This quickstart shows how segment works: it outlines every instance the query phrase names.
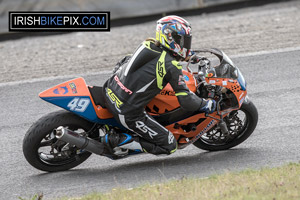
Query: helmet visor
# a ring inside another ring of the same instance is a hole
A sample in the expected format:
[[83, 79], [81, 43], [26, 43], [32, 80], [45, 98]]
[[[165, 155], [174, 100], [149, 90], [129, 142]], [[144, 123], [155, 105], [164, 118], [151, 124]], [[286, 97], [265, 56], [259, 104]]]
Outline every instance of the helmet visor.
[[191, 44], [192, 36], [188, 35], [185, 35], [184, 38], [184, 43], [183, 47], [189, 50], [190, 48], [191, 50]]
[[191, 35], [187, 35], [181, 36], [183, 35], [178, 35], [178, 34], [173, 32], [172, 35], [172, 36], [174, 39], [175, 43], [179, 44], [181, 48], [186, 48], [187, 50], [191, 49], [191, 43], [192, 37]]

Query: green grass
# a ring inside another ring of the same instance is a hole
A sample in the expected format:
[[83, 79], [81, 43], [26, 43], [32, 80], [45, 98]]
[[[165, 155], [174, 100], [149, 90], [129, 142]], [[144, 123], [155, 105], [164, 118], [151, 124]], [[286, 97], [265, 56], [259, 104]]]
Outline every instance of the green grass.
[[[116, 188], [106, 193], [94, 193], [86, 196], [75, 198], [64, 198], [60, 200], [144, 200], [175, 200], [179, 199], [184, 200], [209, 200], [213, 199], [222, 200], [285, 200], [300, 199], [300, 164], [293, 163], [281, 167], [273, 168], [266, 168], [259, 170], [245, 170], [241, 172], [230, 172], [219, 175], [215, 175], [204, 179], [194, 178], [186, 178], [179, 180], [173, 180], [162, 184], [150, 185], [150, 184], [128, 190], [129, 189]], [[33, 198], [29, 200], [35, 200], [38, 198]]]
[[[28, 200], [42, 200], [43, 196], [43, 194], [35, 194], [34, 196], [29, 199]], [[26, 198], [19, 197], [20, 200], [27, 200]]]
[[188, 178], [170, 181], [163, 184], [151, 185], [146, 185], [129, 190], [120, 188], [114, 189], [107, 193], [95, 193], [79, 198], [72, 198], [75, 200], [137, 200], [158, 200], [156, 199], [169, 200], [183, 199], [190, 200], [209, 200], [213, 199], [228, 200], [236, 199], [255, 200], [265, 200], [285, 199], [289, 200], [294, 199], [300, 199], [300, 164], [290, 164], [282, 167], [272, 168], [266, 168], [259, 170], [247, 170], [236, 173], [229, 172], [221, 175], [215, 175], [206, 179]]

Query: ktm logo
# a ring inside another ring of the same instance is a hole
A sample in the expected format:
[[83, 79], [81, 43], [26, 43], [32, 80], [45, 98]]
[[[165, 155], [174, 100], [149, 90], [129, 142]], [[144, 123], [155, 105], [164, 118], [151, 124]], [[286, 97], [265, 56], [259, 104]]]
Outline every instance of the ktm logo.
[[158, 61], [158, 73], [160, 77], [163, 77], [164, 75], [164, 73], [163, 68], [164, 70], [163, 65], [164, 63], [160, 61]]
[[160, 94], [162, 95], [175, 96], [175, 91], [161, 90]]

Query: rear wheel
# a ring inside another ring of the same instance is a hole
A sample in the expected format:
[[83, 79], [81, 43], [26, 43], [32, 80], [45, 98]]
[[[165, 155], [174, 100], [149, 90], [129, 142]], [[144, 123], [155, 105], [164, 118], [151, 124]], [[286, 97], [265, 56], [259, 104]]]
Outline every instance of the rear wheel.
[[55, 136], [54, 131], [57, 127], [62, 126], [69, 129], [79, 133], [84, 134], [90, 130], [94, 124], [70, 112], [62, 110], [63, 111], [57, 111], [46, 115], [33, 124], [27, 132], [24, 138], [23, 143], [23, 152], [26, 159], [32, 166], [40, 170], [45, 171], [53, 172], [57, 171], [61, 171], [70, 169], [80, 164], [86, 160], [91, 154], [90, 152], [84, 151], [74, 146], [68, 144], [62, 141], [57, 140]]
[[204, 134], [195, 142], [193, 144], [197, 147], [204, 150], [213, 151], [225, 150], [234, 147], [238, 145], [247, 139], [253, 132], [256, 127], [258, 119], [258, 115], [257, 110], [254, 104], [249, 100], [241, 106], [240, 110], [233, 111], [223, 120], [227, 123], [228, 132], [227, 134], [223, 134], [220, 129], [216, 126], [206, 133]]

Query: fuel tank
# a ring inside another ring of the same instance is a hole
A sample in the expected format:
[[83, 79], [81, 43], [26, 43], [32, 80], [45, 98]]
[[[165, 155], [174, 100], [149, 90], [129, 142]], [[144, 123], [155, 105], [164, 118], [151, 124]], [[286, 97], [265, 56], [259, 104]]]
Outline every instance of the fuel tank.
[[[153, 114], [161, 114], [174, 109], [180, 106], [174, 91], [170, 84], [167, 84], [161, 91], [146, 107], [146, 111], [147, 111]], [[186, 85], [192, 92], [196, 92], [196, 83], [193, 75], [187, 71], [186, 70], [182, 70]]]

